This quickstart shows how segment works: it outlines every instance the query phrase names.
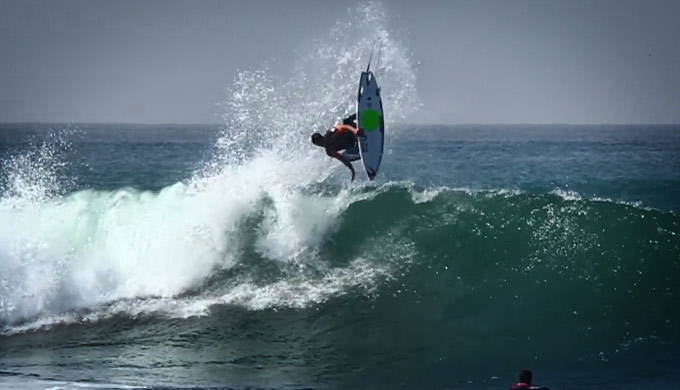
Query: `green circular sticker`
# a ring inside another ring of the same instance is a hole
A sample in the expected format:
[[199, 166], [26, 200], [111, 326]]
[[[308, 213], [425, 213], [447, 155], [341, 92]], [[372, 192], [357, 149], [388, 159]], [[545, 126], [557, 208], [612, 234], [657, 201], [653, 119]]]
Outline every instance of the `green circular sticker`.
[[367, 109], [362, 112], [361, 119], [360, 127], [367, 131], [371, 131], [375, 130], [380, 127], [381, 123], [381, 116], [379, 112], [371, 109]]

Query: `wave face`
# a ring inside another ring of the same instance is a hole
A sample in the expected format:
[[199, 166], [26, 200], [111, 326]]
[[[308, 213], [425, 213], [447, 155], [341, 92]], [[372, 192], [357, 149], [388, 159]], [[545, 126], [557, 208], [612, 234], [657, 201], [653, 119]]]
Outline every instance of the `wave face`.
[[[609, 201], [584, 199], [559, 193], [539, 195], [508, 191], [433, 190], [415, 191], [407, 186], [387, 186], [370, 199], [354, 202], [341, 216], [341, 226], [322, 247], [324, 256], [341, 265], [352, 254], [359, 256], [378, 239], [384, 240], [379, 253], [371, 253], [373, 264], [390, 263], [388, 276], [369, 300], [353, 297], [342, 310], [342, 304], [332, 306], [362, 325], [338, 332], [345, 336], [356, 335], [346, 348], [341, 348], [355, 368], [383, 388], [408, 383], [431, 387], [448, 386], [498, 388], [498, 377], [511, 384], [518, 366], [529, 366], [556, 383], [584, 387], [583, 375], [599, 376], [598, 382], [645, 387], [634, 378], [629, 382], [619, 370], [636, 367], [644, 378], [665, 388], [677, 382], [677, 361], [680, 279], [680, 216]], [[371, 235], [367, 238], [357, 226], [370, 226]], [[395, 263], [390, 255], [394, 253], [409, 253]], [[328, 335], [342, 345], [343, 336]], [[651, 367], [646, 361], [655, 358]]]
[[[400, 311], [403, 323], [416, 318], [413, 328], [423, 332], [418, 340], [430, 330], [435, 333], [443, 351], [455, 350], [461, 366], [472, 357], [483, 358], [492, 367], [511, 360], [530, 361], [537, 355], [555, 364], [592, 358], [605, 360], [636, 343], [651, 340], [660, 343], [677, 342], [678, 298], [680, 291], [680, 241], [678, 237], [680, 218], [677, 214], [660, 212], [612, 202], [565, 197], [560, 194], [534, 195], [501, 191], [483, 192], [455, 191], [417, 192], [396, 186], [369, 200], [352, 204], [343, 216], [344, 225], [333, 238], [338, 242], [357, 242], [358, 248], [365, 242], [354, 227], [369, 225], [381, 237], [397, 237], [398, 246], [411, 248], [413, 261], [402, 263], [393, 282], [383, 287], [379, 300], [389, 310]], [[394, 244], [390, 243], [383, 247], [388, 253]]]

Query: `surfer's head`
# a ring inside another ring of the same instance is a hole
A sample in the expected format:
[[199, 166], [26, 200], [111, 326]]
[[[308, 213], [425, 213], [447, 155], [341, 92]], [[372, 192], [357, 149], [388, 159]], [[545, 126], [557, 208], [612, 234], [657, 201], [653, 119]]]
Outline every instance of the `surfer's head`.
[[311, 136], [311, 142], [315, 145], [322, 147], [324, 146], [324, 137], [320, 133], [316, 132]]
[[524, 383], [530, 386], [532, 383], [532, 372], [528, 370], [524, 370], [520, 372], [519, 377], [519, 381], [522, 383]]

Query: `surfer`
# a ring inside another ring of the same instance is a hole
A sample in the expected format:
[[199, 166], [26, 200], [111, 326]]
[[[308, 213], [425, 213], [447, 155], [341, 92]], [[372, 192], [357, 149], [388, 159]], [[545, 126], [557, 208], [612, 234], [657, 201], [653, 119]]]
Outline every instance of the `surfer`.
[[512, 386], [510, 390], [549, 390], [549, 388], [545, 387], [532, 386], [532, 372], [529, 370], [522, 370], [519, 375], [519, 382]]
[[354, 126], [354, 122], [356, 114], [344, 119], [342, 123], [337, 125], [332, 129], [326, 132], [324, 136], [316, 131], [311, 137], [311, 140], [314, 145], [324, 148], [328, 156], [335, 158], [342, 162], [344, 165], [348, 167], [351, 173], [351, 182], [355, 177], [355, 171], [351, 162], [361, 159], [357, 144], [357, 137], [363, 132]]

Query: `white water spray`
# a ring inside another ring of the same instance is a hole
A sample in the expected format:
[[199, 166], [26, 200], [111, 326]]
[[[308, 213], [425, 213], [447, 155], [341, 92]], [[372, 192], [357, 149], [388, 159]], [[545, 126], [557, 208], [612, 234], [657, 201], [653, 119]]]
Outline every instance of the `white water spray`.
[[[383, 39], [381, 80], [388, 122], [405, 117], [419, 105], [415, 93], [415, 76], [408, 52], [387, 29], [387, 15], [380, 4], [368, 3], [349, 10], [325, 36], [296, 51], [298, 59], [290, 79], [280, 80], [264, 70], [241, 72], [235, 80], [228, 100], [223, 104], [225, 128], [215, 147], [214, 158], [192, 177], [156, 192], [121, 189], [113, 191], [86, 190], [60, 196], [57, 155], [29, 152], [15, 156], [3, 165], [3, 174], [14, 177], [11, 191], [4, 191], [0, 204], [0, 324], [10, 325], [36, 317], [35, 326], [85, 318], [72, 312], [87, 308], [104, 316], [117, 312], [132, 313], [162, 311], [171, 315], [197, 314], [213, 303], [239, 304], [254, 309], [280, 305], [299, 307], [324, 300], [354, 286], [374, 283], [377, 276], [387, 274], [385, 267], [366, 265], [366, 259], [358, 259], [344, 268], [330, 269], [319, 276], [296, 275], [262, 286], [248, 279], [205, 295], [178, 299], [174, 297], [199, 288], [218, 270], [226, 270], [243, 261], [241, 231], [249, 217], [262, 213], [255, 246], [259, 256], [280, 264], [319, 262], [316, 251], [326, 235], [334, 228], [338, 216], [359, 196], [347, 188], [334, 195], [318, 195], [308, 189], [326, 181], [338, 165], [308, 143], [311, 132], [331, 127], [334, 121], [351, 110], [356, 93], [356, 82], [368, 49], [375, 38]], [[261, 202], [264, 198], [270, 203], [263, 211]]]

